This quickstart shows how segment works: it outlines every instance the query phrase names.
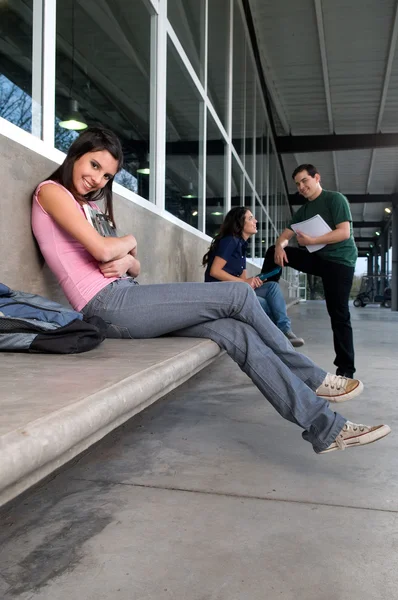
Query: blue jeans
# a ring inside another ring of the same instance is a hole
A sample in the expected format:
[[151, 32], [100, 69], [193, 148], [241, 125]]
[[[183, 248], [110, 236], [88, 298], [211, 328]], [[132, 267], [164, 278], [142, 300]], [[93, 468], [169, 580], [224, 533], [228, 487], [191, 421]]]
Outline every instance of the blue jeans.
[[266, 282], [261, 287], [256, 289], [255, 293], [259, 301], [261, 306], [268, 316], [279, 329], [284, 333], [285, 333], [291, 329], [291, 322], [286, 311], [286, 304], [282, 292], [278, 283], [274, 282]]
[[121, 279], [111, 283], [102, 290], [84, 307], [83, 312], [86, 316], [98, 315], [112, 326], [109, 336], [129, 338], [152, 338], [168, 334], [175, 336], [210, 338], [223, 348], [250, 378], [264, 396], [283, 417], [304, 429], [303, 438], [311, 443], [316, 452], [326, 449], [335, 439], [344, 426], [346, 419], [331, 410], [327, 401], [318, 397], [315, 392], [327, 374], [303, 354], [296, 352], [282, 332], [275, 326], [262, 309], [251, 287], [242, 283], [188, 283], [137, 285], [130, 279]]

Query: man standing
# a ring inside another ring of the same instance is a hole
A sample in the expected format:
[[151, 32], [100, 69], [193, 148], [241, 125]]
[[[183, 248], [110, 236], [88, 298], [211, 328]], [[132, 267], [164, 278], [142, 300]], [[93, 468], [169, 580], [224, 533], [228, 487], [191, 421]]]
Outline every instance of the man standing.
[[[307, 201], [294, 215], [289, 228], [285, 229], [276, 241], [275, 246], [269, 247], [264, 261], [263, 272], [270, 271], [274, 263], [282, 267], [287, 265], [300, 271], [318, 276], [322, 278], [327, 308], [331, 321], [334, 339], [336, 374], [351, 378], [355, 371], [353, 337], [348, 304], [358, 252], [354, 240], [352, 228], [352, 218], [349, 204], [345, 196], [338, 192], [322, 190], [320, 174], [312, 164], [302, 164], [295, 169], [292, 175], [299, 192]], [[332, 230], [318, 237], [311, 237], [298, 230], [296, 234], [299, 245], [309, 247], [316, 244], [326, 244], [323, 248], [312, 253], [305, 248], [288, 247], [288, 242], [295, 234], [290, 226], [315, 216], [320, 215]], [[270, 279], [277, 280], [281, 275]]]

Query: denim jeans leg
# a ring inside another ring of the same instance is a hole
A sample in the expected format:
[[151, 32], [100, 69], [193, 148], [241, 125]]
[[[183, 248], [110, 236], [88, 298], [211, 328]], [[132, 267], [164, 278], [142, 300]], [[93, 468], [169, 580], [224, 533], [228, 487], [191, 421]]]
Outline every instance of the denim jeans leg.
[[257, 291], [255, 291], [256, 294], [261, 307], [270, 319], [272, 320], [272, 314], [269, 306], [266, 300], [262, 297], [257, 294]]
[[320, 398], [311, 390], [264, 344], [254, 328], [234, 319], [228, 318], [208, 322], [186, 328], [174, 333], [178, 336], [210, 338], [227, 351], [230, 356], [250, 378], [263, 395], [273, 406], [281, 416], [304, 429], [303, 438], [312, 444], [315, 451], [319, 452], [329, 446], [335, 439], [343, 427], [346, 420], [339, 414], [332, 411], [326, 401]]
[[[268, 347], [309, 387], [313, 390], [317, 389], [326, 376], [326, 372], [315, 364], [305, 355], [295, 351], [283, 333], [275, 326], [262, 309], [254, 292], [248, 284], [227, 282], [217, 283], [187, 283], [144, 285], [131, 285], [128, 280], [120, 280], [112, 283], [94, 297], [83, 311], [89, 314], [96, 314], [109, 323], [126, 330], [130, 338], [152, 338], [171, 333], [180, 329], [205, 322], [229, 317], [248, 324], [256, 330], [262, 341]], [[101, 296], [100, 301], [96, 299]]]
[[322, 450], [333, 441], [345, 422], [344, 418], [330, 411], [327, 402], [317, 397], [313, 391], [320, 385], [326, 374], [307, 357], [295, 351], [284, 335], [270, 320], [260, 306], [257, 297], [248, 285], [241, 283], [192, 283], [145, 285], [131, 285], [128, 281], [120, 280], [109, 285], [94, 298], [85, 309], [86, 314], [96, 314], [117, 327], [126, 329], [131, 338], [150, 338], [172, 333], [176, 335], [193, 335], [213, 339], [230, 354], [247, 373], [260, 390], [284, 417], [298, 424], [306, 430], [303, 435], [312, 443], [316, 451]]
[[286, 304], [282, 292], [278, 283], [274, 282], [266, 282], [261, 287], [256, 289], [255, 292], [258, 298], [264, 300], [268, 308], [267, 314], [279, 329], [284, 333], [285, 333], [291, 329], [291, 323], [286, 311]]

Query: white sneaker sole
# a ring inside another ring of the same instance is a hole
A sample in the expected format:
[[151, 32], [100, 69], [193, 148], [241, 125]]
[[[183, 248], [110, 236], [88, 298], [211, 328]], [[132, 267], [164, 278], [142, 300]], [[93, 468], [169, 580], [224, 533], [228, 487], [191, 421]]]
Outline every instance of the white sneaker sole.
[[[391, 428], [387, 425], [381, 425], [372, 431], [358, 436], [354, 436], [345, 440], [346, 446], [344, 449], [370, 444], [375, 442], [387, 436], [391, 432]], [[319, 452], [319, 454], [322, 454], [341, 449], [334, 441], [333, 444], [323, 451]]]
[[317, 396], [324, 399], [335, 403], [344, 402], [349, 400], [361, 394], [364, 388], [363, 383], [358, 379], [358, 384], [356, 388], [355, 388], [349, 392], [338, 395], [333, 396], [317, 394]]

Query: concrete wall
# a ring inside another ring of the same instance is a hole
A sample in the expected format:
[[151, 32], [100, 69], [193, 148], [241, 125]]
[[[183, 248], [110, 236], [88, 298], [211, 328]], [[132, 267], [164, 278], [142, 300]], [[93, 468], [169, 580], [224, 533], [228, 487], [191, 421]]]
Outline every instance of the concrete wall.
[[[55, 279], [45, 264], [32, 234], [30, 221], [32, 192], [38, 183], [45, 178], [56, 168], [56, 164], [48, 159], [5, 137], [0, 134], [0, 163], [1, 183], [0, 206], [0, 281], [12, 288], [38, 293], [62, 302], [66, 301]], [[139, 281], [143, 283], [194, 281], [203, 281], [204, 270], [201, 266], [201, 259], [210, 243], [155, 214], [150, 211], [115, 194], [114, 202], [116, 222], [123, 233], [131, 232], [136, 236], [142, 269]], [[258, 268], [248, 265], [248, 272], [252, 275], [258, 272]], [[283, 290], [287, 292], [287, 287], [281, 282]]]

